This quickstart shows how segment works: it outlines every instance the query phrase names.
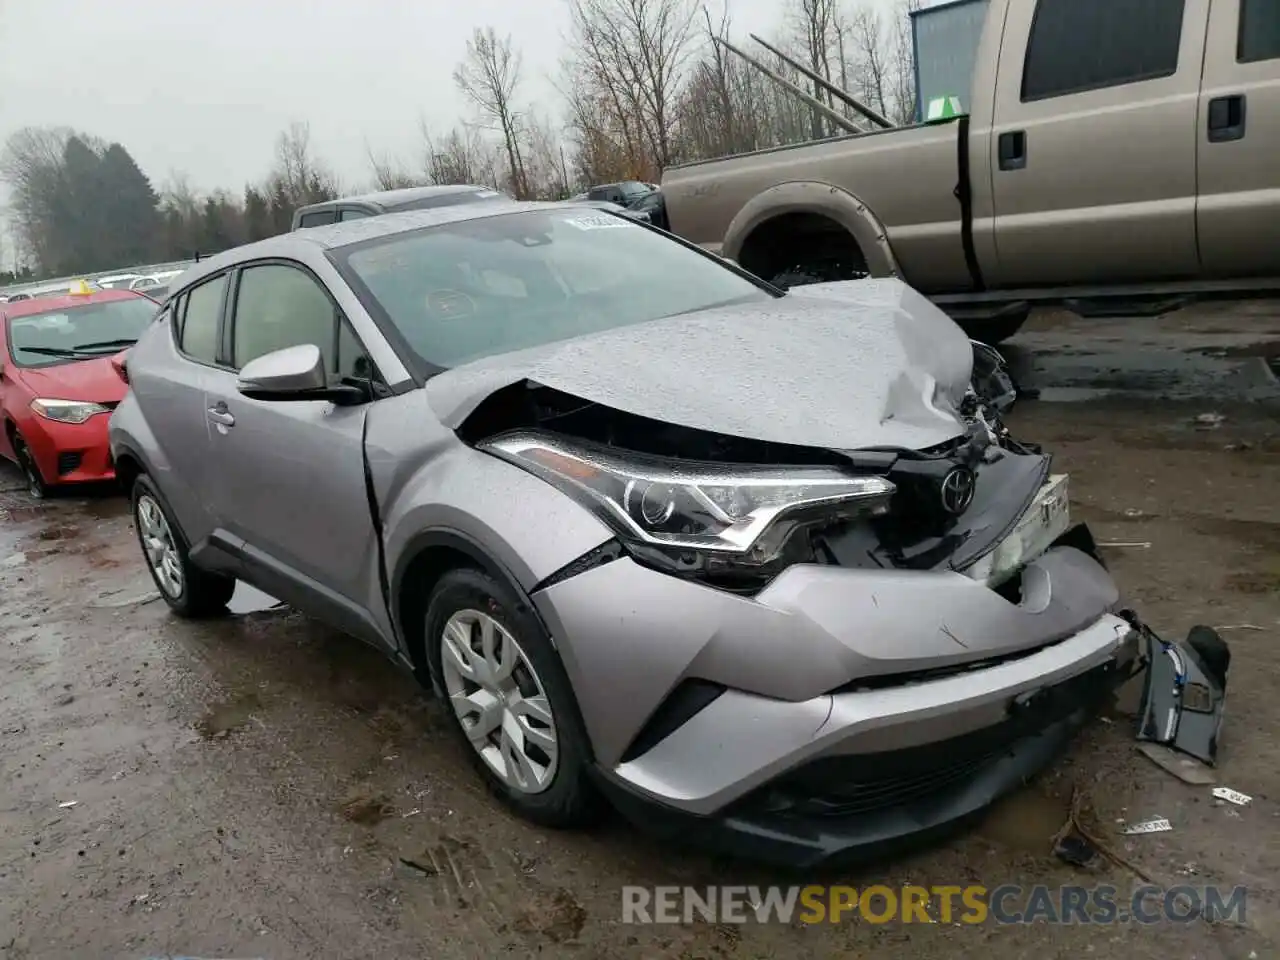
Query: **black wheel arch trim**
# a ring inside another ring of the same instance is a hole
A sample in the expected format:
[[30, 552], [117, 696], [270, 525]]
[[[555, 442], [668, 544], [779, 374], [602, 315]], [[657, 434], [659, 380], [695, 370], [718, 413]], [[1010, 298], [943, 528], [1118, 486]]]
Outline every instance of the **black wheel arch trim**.
[[409, 653], [405, 625], [401, 620], [402, 595], [405, 588], [405, 577], [410, 567], [424, 551], [434, 548], [448, 548], [467, 556], [484, 572], [507, 586], [521, 603], [525, 605], [539, 621], [554, 647], [558, 646], [553, 635], [538, 612], [527, 591], [513, 573], [474, 538], [454, 528], [434, 527], [419, 532], [411, 537], [397, 559], [390, 583], [391, 616], [397, 636], [406, 653]]

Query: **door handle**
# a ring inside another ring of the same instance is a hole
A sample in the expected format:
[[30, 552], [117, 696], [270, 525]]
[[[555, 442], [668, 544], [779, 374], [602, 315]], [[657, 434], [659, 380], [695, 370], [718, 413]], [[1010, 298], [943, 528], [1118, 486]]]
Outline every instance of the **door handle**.
[[235, 425], [235, 418], [229, 411], [225, 403], [220, 402], [214, 406], [207, 409], [207, 413], [208, 419], [213, 423], [225, 427], [229, 427]]
[[1211, 99], [1208, 104], [1208, 140], [1213, 143], [1234, 141], [1243, 139], [1246, 131], [1246, 98], [1242, 93]]
[[1000, 170], [1013, 170], [1026, 168], [1027, 159], [1027, 139], [1025, 131], [1010, 131], [998, 135], [998, 165]]

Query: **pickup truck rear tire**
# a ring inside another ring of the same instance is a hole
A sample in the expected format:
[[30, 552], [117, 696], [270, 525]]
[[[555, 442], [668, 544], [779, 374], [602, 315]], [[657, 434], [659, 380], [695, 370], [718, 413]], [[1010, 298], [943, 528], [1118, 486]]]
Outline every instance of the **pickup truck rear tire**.
[[784, 271], [774, 276], [769, 282], [775, 286], [785, 290], [793, 287], [813, 284], [842, 281], [857, 278], [844, 275], [843, 271], [832, 269], [795, 268]]

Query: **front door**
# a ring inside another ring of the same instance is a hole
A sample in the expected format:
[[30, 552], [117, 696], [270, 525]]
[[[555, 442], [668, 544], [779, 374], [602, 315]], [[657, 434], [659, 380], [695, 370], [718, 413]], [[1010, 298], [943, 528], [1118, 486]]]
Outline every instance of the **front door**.
[[1198, 236], [1203, 271], [1211, 278], [1274, 276], [1280, 273], [1280, 3], [1275, 0], [1214, 0], [1210, 18], [1197, 134], [1199, 171]]
[[368, 359], [324, 285], [300, 264], [270, 262], [241, 269], [229, 309], [231, 367], [212, 378], [205, 399], [211, 434], [211, 472], [220, 527], [241, 541], [247, 575], [263, 590], [350, 633], [375, 642], [382, 640], [371, 611], [380, 601], [376, 534], [366, 490], [363, 439], [367, 405], [341, 407], [326, 401], [278, 402], [247, 399], [236, 390], [237, 371], [254, 358], [287, 347], [307, 343], [318, 345], [334, 378], [368, 373]]
[[1196, 184], [1196, 115], [1209, 0], [1029, 0], [1009, 5], [998, 69], [989, 146], [997, 262], [987, 279], [1001, 288], [1193, 278], [1198, 270], [1195, 224]]

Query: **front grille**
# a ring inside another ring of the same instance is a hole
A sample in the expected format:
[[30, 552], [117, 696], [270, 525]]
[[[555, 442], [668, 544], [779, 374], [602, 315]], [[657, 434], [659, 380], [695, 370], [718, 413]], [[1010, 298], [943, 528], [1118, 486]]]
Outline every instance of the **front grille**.
[[57, 455], [57, 471], [60, 476], [74, 472], [80, 468], [83, 458], [83, 451], [75, 451], [73, 452], [62, 452]]
[[1016, 750], [1022, 743], [1085, 706], [1095, 706], [1118, 678], [1119, 667], [1113, 661], [1048, 689], [1012, 709], [1009, 718], [1002, 723], [947, 740], [903, 750], [822, 758], [804, 765], [742, 800], [745, 810], [799, 818], [851, 816], [896, 807], [935, 796], [976, 777], [987, 767]]
[[112, 411], [117, 408], [119, 401], [109, 401], [99, 404], [108, 410]]

